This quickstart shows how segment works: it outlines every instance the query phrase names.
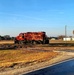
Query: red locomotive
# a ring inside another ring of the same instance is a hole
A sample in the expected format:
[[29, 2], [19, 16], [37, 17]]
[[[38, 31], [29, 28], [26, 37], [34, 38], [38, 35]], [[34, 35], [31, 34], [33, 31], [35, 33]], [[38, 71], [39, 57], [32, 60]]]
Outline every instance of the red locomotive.
[[45, 32], [27, 32], [25, 33], [20, 33], [15, 39], [15, 43], [21, 44], [26, 43], [24, 44], [29, 43], [35, 44], [36, 43], [42, 44], [45, 44], [49, 42]]

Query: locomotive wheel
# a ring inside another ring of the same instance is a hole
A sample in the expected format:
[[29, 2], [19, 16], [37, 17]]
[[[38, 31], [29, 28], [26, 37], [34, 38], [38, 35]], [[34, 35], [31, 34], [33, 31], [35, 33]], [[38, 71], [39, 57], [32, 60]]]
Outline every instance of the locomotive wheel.
[[24, 44], [24, 42], [23, 41], [19, 41], [19, 44]]
[[33, 40], [32, 43], [33, 44], [37, 44], [37, 42]]
[[39, 44], [41, 44], [44, 43], [40, 40], [36, 42]]

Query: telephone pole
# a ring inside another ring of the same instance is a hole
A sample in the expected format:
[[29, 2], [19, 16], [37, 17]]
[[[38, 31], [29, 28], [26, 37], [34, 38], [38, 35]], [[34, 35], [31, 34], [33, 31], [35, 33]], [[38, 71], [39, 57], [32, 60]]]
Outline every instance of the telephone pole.
[[73, 37], [74, 35], [74, 29], [73, 31]]
[[67, 36], [67, 25], [65, 25], [65, 39]]

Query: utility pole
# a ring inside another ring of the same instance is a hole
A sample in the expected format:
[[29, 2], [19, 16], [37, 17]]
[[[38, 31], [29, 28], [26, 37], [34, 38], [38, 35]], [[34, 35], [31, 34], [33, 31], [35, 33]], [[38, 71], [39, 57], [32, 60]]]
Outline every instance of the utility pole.
[[73, 36], [74, 34], [74, 29], [73, 31]]
[[67, 25], [65, 25], [65, 39], [67, 36]]

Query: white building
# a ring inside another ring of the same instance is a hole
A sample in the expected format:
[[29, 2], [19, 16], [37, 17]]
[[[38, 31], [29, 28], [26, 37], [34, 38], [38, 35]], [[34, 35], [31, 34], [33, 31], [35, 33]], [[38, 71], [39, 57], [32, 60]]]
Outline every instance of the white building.
[[74, 37], [66, 37], [62, 39], [64, 40], [62, 41], [74, 41]]
[[71, 38], [69, 37], [65, 37], [67, 38], [63, 38], [63, 41], [71, 41]]

